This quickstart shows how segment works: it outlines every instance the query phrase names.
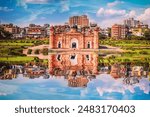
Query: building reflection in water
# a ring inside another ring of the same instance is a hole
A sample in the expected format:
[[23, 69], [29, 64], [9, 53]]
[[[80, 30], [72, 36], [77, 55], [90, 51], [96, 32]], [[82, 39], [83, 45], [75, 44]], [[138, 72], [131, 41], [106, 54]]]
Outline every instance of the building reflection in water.
[[3, 80], [10, 80], [15, 78], [19, 78], [16, 76], [19, 74], [23, 74], [23, 77], [26, 78], [33, 79], [43, 77], [41, 78], [47, 79], [56, 78], [58, 77], [63, 78], [68, 82], [68, 86], [73, 87], [86, 87], [89, 82], [93, 79], [99, 78], [98, 77], [98, 75], [103, 74], [107, 74], [112, 76], [112, 78], [116, 79], [116, 81], [121, 78], [123, 84], [128, 85], [132, 85], [140, 82], [141, 79], [146, 78], [148, 81], [149, 75], [148, 77], [149, 71], [149, 63], [129, 63], [131, 62], [125, 63], [116, 63], [112, 64], [108, 63], [99, 63], [98, 60], [98, 54], [97, 54], [93, 52], [74, 52], [76, 53], [70, 52], [60, 52], [62, 53], [54, 54], [50, 54], [49, 56], [48, 69], [47, 71], [47, 66], [43, 66], [42, 64], [32, 63], [28, 63], [24, 65], [19, 65], [3, 64], [0, 68], [0, 79]]
[[98, 55], [94, 53], [90, 52], [86, 53], [86, 52], [79, 53], [75, 52], [77, 53], [60, 53], [56, 55], [50, 55], [49, 58], [49, 71], [50, 75], [59, 76], [64, 76], [65, 78], [68, 82], [68, 86], [73, 87], [86, 87], [88, 82], [93, 79], [97, 77], [96, 76], [98, 73]]

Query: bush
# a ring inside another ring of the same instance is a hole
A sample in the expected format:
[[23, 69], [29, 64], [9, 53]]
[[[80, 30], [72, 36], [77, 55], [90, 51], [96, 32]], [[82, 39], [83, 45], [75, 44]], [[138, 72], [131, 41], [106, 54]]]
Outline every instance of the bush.
[[28, 49], [27, 54], [31, 54], [32, 53], [32, 49]]
[[34, 54], [39, 54], [40, 52], [39, 48], [38, 50], [37, 48], [34, 52]]
[[43, 55], [48, 55], [48, 48], [44, 48], [42, 51]]
[[146, 51], [141, 51], [138, 53], [147, 55], [149, 53]]

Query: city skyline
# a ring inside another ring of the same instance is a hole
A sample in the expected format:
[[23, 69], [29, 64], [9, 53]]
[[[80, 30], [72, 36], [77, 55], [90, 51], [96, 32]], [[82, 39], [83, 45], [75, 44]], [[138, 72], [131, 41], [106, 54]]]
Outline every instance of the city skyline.
[[141, 0], [127, 0], [129, 1], [123, 0], [85, 0], [87, 1], [81, 0], [76, 1], [70, 0], [8, 0], [6, 1], [0, 0], [0, 19], [1, 23], [13, 23], [17, 25], [22, 27], [27, 26], [31, 23], [38, 24], [42, 25], [46, 23], [53, 25], [63, 24], [68, 21], [68, 20], [70, 16], [87, 14], [86, 15], [90, 18], [90, 22], [95, 22], [101, 27], [106, 28], [104, 27], [109, 27], [116, 23], [123, 23], [123, 20], [132, 17], [143, 22], [144, 23], [150, 25], [150, 1], [148, 0], [143, 1]]

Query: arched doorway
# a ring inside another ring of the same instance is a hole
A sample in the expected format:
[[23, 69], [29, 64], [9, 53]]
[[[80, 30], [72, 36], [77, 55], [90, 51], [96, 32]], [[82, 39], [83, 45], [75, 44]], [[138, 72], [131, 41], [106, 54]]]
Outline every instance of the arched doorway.
[[72, 44], [72, 48], [77, 48], [77, 46], [76, 42], [73, 42]]
[[71, 48], [75, 48], [73, 49], [78, 48], [78, 40], [75, 38], [71, 40]]
[[60, 41], [58, 44], [58, 48], [61, 48], [62, 45]]
[[87, 48], [91, 48], [91, 46], [90, 42], [88, 42], [87, 47]]

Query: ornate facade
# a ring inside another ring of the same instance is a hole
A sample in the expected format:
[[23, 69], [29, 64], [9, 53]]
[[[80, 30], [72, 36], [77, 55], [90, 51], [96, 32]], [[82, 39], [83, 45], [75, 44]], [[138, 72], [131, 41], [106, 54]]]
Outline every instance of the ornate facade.
[[51, 27], [50, 30], [50, 49], [71, 49], [75, 50], [86, 49], [98, 49], [98, 35], [99, 29], [97, 27], [94, 29], [93, 30], [89, 28], [85, 29], [85, 28], [80, 29], [80, 30], [74, 27], [73, 28], [69, 28], [63, 27], [65, 28], [59, 27]]

